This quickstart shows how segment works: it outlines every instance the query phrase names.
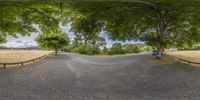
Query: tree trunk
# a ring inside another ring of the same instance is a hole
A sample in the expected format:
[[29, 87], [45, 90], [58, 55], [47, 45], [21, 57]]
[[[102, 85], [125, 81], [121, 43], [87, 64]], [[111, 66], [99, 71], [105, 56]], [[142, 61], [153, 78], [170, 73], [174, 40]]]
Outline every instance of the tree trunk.
[[159, 42], [156, 46], [157, 50], [156, 59], [161, 59], [163, 55], [163, 49], [160, 43]]
[[58, 50], [56, 46], [55, 51], [55, 55], [58, 55]]
[[156, 59], [161, 59], [162, 55], [161, 49], [157, 49]]
[[165, 37], [164, 39], [165, 35], [165, 31], [167, 26], [167, 21], [166, 23], [165, 17], [167, 13], [167, 11], [165, 10], [160, 10], [156, 11], [158, 19], [158, 22], [156, 23], [158, 23], [156, 27], [158, 28], [156, 28], [157, 36], [156, 41], [157, 39], [156, 43], [157, 41], [156, 46], [157, 51], [156, 58], [157, 59], [161, 59], [161, 58], [163, 54], [163, 45], [164, 41]]

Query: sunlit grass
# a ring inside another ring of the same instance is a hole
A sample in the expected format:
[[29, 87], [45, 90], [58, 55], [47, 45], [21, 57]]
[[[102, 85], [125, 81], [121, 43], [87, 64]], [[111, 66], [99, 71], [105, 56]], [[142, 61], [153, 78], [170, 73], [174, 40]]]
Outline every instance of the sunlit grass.
[[179, 58], [187, 60], [196, 62], [200, 62], [200, 51], [175, 51], [171, 52], [167, 52], [166, 54], [173, 57], [178, 58]]
[[44, 55], [46, 55], [50, 53], [52, 53], [52, 51], [48, 51], [32, 50], [0, 50], [0, 63], [7, 63], [20, 62], [34, 59], [40, 57]]
[[177, 59], [174, 58], [169, 56], [164, 56], [160, 59], [156, 59], [156, 57], [151, 57], [148, 59], [152, 62], [159, 64], [171, 64], [177, 62]]

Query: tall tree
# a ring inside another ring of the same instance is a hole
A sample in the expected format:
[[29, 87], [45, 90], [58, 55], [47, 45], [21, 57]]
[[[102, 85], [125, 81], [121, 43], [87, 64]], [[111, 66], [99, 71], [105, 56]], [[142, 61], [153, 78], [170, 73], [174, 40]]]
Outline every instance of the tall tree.
[[0, 43], [5, 42], [5, 37], [9, 35], [17, 37], [16, 36], [17, 33], [24, 36], [24, 35], [28, 35], [32, 32], [37, 32], [37, 28], [36, 30], [33, 26], [33, 24], [37, 24], [42, 32], [48, 31], [49, 30], [53, 28], [58, 28], [59, 20], [61, 15], [59, 6], [57, 4], [59, 3], [49, 2], [42, 2], [30, 0], [30, 1], [25, 2], [18, 0], [14, 1], [0, 1], [0, 25]]
[[[83, 17], [85, 22], [91, 22], [85, 26], [91, 26], [96, 25], [100, 26], [99, 30], [103, 29], [108, 32], [113, 40], [130, 40], [134, 39], [146, 41], [149, 44], [156, 47], [158, 52], [157, 56], [159, 59], [164, 48], [172, 46], [180, 46], [184, 44], [191, 45], [196, 42], [200, 42], [199, 24], [200, 16], [200, 1], [194, 0], [186, 0], [182, 1], [176, 0], [147, 0], [123, 1], [119, 0], [109, 1], [94, 1], [90, 0], [85, 2], [72, 3], [70, 7], [80, 14], [77, 15], [78, 18]], [[85, 33], [90, 32], [87, 28], [81, 26], [81, 30], [85, 30]], [[82, 23], [82, 21], [78, 19], [75, 24], [79, 26], [78, 24]], [[94, 18], [96, 20], [90, 20]], [[99, 25], [95, 23], [100, 23]]]

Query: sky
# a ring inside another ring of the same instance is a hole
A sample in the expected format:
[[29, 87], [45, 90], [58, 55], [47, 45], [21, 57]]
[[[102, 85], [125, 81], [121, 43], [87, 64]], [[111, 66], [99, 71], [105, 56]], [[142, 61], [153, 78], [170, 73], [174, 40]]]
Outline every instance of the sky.
[[[11, 36], [7, 36], [6, 38], [7, 42], [3, 44], [3, 46], [10, 47], [19, 48], [23, 48], [34, 47], [38, 46], [36, 41], [35, 40], [35, 39], [40, 33], [39, 27], [37, 25], [33, 25], [34, 28], [38, 29], [38, 32], [36, 33], [32, 32], [34, 33], [30, 33], [29, 37], [28, 35], [26, 36], [22, 36], [18, 34], [17, 37], [17, 38]], [[142, 43], [144, 42], [134, 41], [124, 41], [126, 42], [118, 41], [112, 41], [106, 33], [102, 31], [101, 33], [100, 31], [100, 35], [105, 38], [105, 39], [107, 43], [106, 47], [108, 48], [112, 47], [113, 44], [117, 42], [119, 42], [123, 44], [121, 45], [126, 44], [131, 44]], [[64, 26], [60, 25], [60, 27], [64, 33], [65, 31], [66, 35], [67, 33], [69, 37], [72, 42], [74, 38], [75, 37], [73, 32], [70, 31], [70, 24], [66, 25], [68, 26]]]

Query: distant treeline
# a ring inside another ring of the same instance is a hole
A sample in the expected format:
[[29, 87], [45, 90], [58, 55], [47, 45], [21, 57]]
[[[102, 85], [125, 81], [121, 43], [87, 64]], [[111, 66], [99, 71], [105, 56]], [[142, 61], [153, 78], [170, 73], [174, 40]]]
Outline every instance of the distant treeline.
[[152, 49], [152, 47], [144, 44], [131, 44], [121, 45], [121, 43], [117, 43], [113, 44], [111, 48], [107, 48], [106, 46], [102, 47], [97, 46], [90, 44], [81, 43], [75, 46], [72, 44], [73, 45], [69, 45], [62, 49], [62, 51], [70, 52], [75, 53], [83, 54], [92, 55], [112, 55], [123, 54], [138, 53], [142, 52], [151, 51]]
[[22, 48], [18, 48], [10, 47], [0, 46], [0, 49], [5, 50], [35, 50], [39, 48], [36, 47], [30, 47]]

